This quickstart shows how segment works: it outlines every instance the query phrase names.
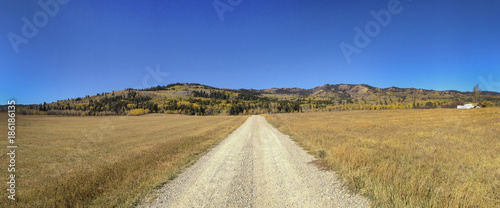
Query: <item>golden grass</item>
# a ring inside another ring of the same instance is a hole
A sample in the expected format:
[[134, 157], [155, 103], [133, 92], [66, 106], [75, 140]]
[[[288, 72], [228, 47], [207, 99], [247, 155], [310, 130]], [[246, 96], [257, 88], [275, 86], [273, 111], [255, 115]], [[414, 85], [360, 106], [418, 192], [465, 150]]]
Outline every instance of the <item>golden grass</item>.
[[330, 168], [338, 172], [352, 189], [369, 198], [375, 207], [500, 207], [500, 108], [484, 108], [468, 110], [447, 109], [411, 110], [356, 111], [323, 113], [283, 114], [264, 115], [268, 121], [289, 135], [307, 150], [316, 155], [323, 149], [326, 154], [324, 160]]
[[[134, 117], [127, 116], [97, 117], [16, 116], [16, 129], [18, 149], [16, 159], [16, 204], [19, 207], [132, 207], [155, 188], [160, 187], [170, 179], [174, 178], [180, 171], [226, 137], [232, 131], [241, 125], [247, 117], [204, 117], [156, 114]], [[0, 157], [2, 169], [0, 175], [7, 183], [7, 147]], [[0, 135], [7, 136], [7, 113], [1, 113], [0, 120]], [[8, 199], [6, 189], [0, 200], [0, 207], [10, 207], [15, 204]], [[1, 143], [7, 146], [7, 139]]]

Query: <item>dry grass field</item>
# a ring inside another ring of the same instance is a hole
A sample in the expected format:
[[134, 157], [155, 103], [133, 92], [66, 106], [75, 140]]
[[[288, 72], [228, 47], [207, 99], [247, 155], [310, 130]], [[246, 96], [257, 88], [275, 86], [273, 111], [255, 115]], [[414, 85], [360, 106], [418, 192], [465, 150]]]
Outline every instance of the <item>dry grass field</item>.
[[[247, 117], [229, 117], [225, 116], [209, 117], [170, 115], [157, 115], [139, 116], [87, 117], [29, 116], [16, 116], [17, 151], [16, 160], [16, 197], [17, 207], [131, 207], [154, 189], [161, 186], [174, 177], [185, 167], [191, 163], [241, 125]], [[0, 158], [2, 169], [0, 176], [3, 180], [4, 192], [0, 200], [0, 207], [9, 207], [14, 204], [7, 197], [6, 184], [8, 176], [7, 168], [8, 164], [7, 148], [5, 146]], [[2, 111], [0, 118], [0, 133], [4, 139], [7, 135], [7, 115]], [[1, 143], [7, 146], [7, 139]]]
[[500, 108], [484, 108], [467, 110], [447, 109], [415, 110], [350, 111], [344, 112], [265, 115], [268, 121], [289, 135], [307, 150], [323, 159], [317, 163], [337, 171], [347, 182], [349, 187], [371, 199], [374, 207], [500, 207]]

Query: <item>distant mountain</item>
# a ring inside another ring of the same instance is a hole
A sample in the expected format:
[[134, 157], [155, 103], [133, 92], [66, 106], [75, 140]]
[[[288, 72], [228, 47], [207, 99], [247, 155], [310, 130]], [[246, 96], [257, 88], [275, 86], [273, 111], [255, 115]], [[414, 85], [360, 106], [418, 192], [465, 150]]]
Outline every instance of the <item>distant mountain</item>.
[[[145, 89], [142, 91], [160, 91], [172, 95], [182, 95], [196, 97], [191, 92], [199, 90], [203, 91], [207, 93], [218, 91], [237, 93], [250, 94], [258, 97], [277, 98], [288, 100], [292, 100], [307, 97], [319, 97], [324, 98], [347, 99], [366, 98], [366, 99], [397, 98], [403, 97], [410, 98], [414, 98], [418, 100], [425, 99], [457, 98], [464, 99], [472, 93], [470, 92], [462, 92], [454, 90], [439, 91], [413, 88], [401, 88], [395, 87], [383, 88], [379, 88], [364, 84], [335, 84], [333, 85], [327, 84], [310, 89], [294, 88], [271, 88], [259, 90], [249, 89], [233, 89], [221, 88], [221, 89], [199, 84], [177, 83], [166, 86]], [[500, 96], [499, 92], [483, 91], [482, 94], [485, 95]]]
[[[100, 93], [96, 95], [57, 101], [52, 103], [36, 105], [30, 105], [22, 107], [22, 113], [29, 114], [82, 115], [112, 115], [156, 113], [173, 113], [193, 115], [223, 115], [296, 112], [313, 111], [358, 110], [425, 108], [452, 108], [459, 104], [472, 101], [471, 92], [463, 92], [452, 90], [441, 91], [410, 88], [391, 87], [387, 88], [379, 88], [364, 84], [327, 84], [310, 89], [294, 88], [272, 88], [259, 90], [251, 89], [235, 89], [217, 88], [205, 85], [192, 83], [177, 83], [164, 86], [160, 86], [143, 89], [128, 89], [117, 91]], [[482, 91], [483, 105], [488, 106], [500, 106], [500, 93]]]
[[[356, 98], [360, 97], [381, 96], [390, 95], [394, 93], [401, 96], [407, 96], [414, 95], [418, 98], [418, 95], [438, 94], [441, 95], [458, 96], [469, 95], [471, 92], [463, 92], [452, 90], [441, 91], [420, 89], [412, 88], [400, 88], [396, 87], [382, 88], [377, 88], [369, 85], [363, 84], [337, 84], [333, 85], [325, 84], [325, 85], [317, 87], [311, 89], [293, 88], [275, 88], [265, 89], [261, 91], [272, 94], [283, 94], [299, 96], [324, 96], [329, 97], [334, 96], [340, 94], [349, 94], [351, 97]], [[500, 96], [500, 93], [496, 92], [487, 91], [483, 91], [482, 94]]]

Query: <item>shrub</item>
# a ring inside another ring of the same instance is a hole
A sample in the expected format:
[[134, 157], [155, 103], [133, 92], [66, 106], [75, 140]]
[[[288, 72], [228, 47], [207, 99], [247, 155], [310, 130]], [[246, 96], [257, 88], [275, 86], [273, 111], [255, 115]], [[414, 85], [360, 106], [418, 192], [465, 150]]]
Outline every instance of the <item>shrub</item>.
[[147, 114], [149, 113], [149, 109], [134, 109], [128, 112], [130, 113], [126, 114], [130, 116], [135, 116]]
[[492, 107], [496, 105], [492, 102], [490, 101], [483, 101], [481, 104], [485, 107]]
[[453, 102], [445, 104], [443, 104], [439, 107], [444, 108], [457, 108], [457, 105], [464, 105], [464, 102], [462, 101], [453, 101]]
[[326, 154], [327, 153], [323, 150], [319, 150], [318, 153], [318, 157], [321, 159], [325, 158]]

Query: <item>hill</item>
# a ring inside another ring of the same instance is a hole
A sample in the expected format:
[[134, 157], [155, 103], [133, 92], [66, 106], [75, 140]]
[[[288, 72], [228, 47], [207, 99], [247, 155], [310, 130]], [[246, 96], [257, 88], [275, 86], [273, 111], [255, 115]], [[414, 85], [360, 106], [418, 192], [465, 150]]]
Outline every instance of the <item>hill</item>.
[[[441, 91], [410, 88], [391, 87], [387, 88], [379, 88], [364, 84], [338, 84], [332, 85], [328, 84], [310, 89], [294, 88], [274, 88], [258, 90], [252, 89], [234, 89], [218, 88], [200, 84], [190, 83], [177, 83], [164, 86], [160, 86], [143, 89], [128, 89], [117, 91], [100, 93], [96, 95], [57, 101], [57, 102], [25, 106], [21, 109], [21, 113], [28, 114], [79, 115], [138, 115], [150, 113], [161, 113], [195, 115], [225, 115], [298, 112], [315, 111], [352, 110], [401, 109], [418, 108], [454, 108], [458, 104], [472, 101], [470, 92], [463, 92], [451, 90]], [[483, 106], [500, 106], [500, 93], [486, 91], [482, 92]]]

